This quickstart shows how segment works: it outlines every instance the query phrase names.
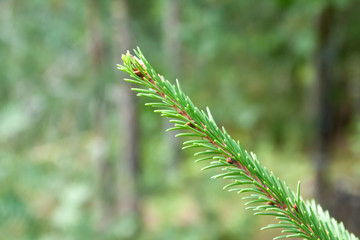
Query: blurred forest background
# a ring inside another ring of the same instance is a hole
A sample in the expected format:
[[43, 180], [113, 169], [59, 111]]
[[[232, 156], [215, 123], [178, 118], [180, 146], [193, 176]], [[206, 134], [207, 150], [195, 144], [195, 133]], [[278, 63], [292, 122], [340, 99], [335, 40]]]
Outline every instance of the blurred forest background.
[[278, 232], [257, 230], [275, 219], [252, 216], [252, 211], [244, 209], [240, 196], [221, 190], [226, 181], [208, 180], [215, 171], [200, 173], [201, 164], [194, 164], [191, 151], [180, 151], [182, 139], [173, 139], [174, 134], [163, 132], [170, 125], [149, 107], [144, 107], [145, 99], [138, 99], [129, 90], [130, 86], [122, 80], [126, 76], [116, 69], [116, 63], [121, 63], [121, 53], [139, 46], [155, 68], [171, 81], [178, 77], [184, 90], [201, 109], [209, 106], [218, 123], [225, 126], [234, 138], [240, 140], [244, 148], [256, 153], [263, 164], [295, 189], [297, 181], [301, 179], [303, 196], [307, 199], [315, 198], [348, 228], [359, 235], [360, 217], [360, 0], [324, 0], [310, 1], [292, 0], [242, 1], [220, 0], [95, 0], [81, 1], [59, 0], [0, 0], [0, 239], [73, 240], [78, 239], [272, 239]]

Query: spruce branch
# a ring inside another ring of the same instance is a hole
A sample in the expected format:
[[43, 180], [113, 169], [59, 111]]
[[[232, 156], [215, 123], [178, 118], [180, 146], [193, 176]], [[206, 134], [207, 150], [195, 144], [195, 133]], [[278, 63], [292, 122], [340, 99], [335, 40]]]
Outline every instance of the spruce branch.
[[145, 104], [156, 108], [155, 112], [159, 112], [163, 116], [171, 119], [174, 126], [166, 131], [179, 130], [177, 137], [186, 136], [195, 138], [193, 140], [185, 141], [183, 149], [194, 148], [201, 148], [194, 156], [200, 157], [194, 162], [208, 161], [209, 165], [201, 169], [221, 168], [223, 172], [211, 178], [221, 178], [234, 180], [223, 188], [240, 193], [244, 193], [247, 207], [255, 211], [254, 215], [272, 215], [278, 220], [278, 224], [271, 224], [261, 229], [280, 228], [284, 234], [273, 239], [292, 238], [299, 238], [315, 240], [360, 240], [355, 236], [348, 232], [341, 223], [330, 217], [328, 213], [313, 201], [304, 201], [300, 194], [300, 182], [295, 193], [288, 186], [271, 172], [261, 165], [254, 153], [250, 153], [242, 148], [239, 142], [231, 138], [223, 126], [221, 130], [217, 125], [208, 108], [204, 111], [197, 108], [181, 89], [179, 82], [176, 79], [176, 85], [172, 84], [161, 75], [156, 72], [144, 57], [141, 51], [137, 49], [134, 56], [128, 53], [122, 56], [124, 65], [118, 65], [119, 69], [129, 74], [131, 78], [124, 80], [146, 87], [144, 88], [131, 88], [140, 96], [148, 97], [157, 101]]

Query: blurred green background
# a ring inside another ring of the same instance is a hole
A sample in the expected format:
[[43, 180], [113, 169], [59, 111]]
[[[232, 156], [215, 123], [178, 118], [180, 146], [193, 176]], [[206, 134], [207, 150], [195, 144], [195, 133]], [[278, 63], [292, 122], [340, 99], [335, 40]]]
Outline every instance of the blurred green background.
[[252, 216], [239, 195], [221, 190], [226, 181], [209, 179], [217, 170], [200, 173], [201, 164], [193, 164], [192, 151], [180, 151], [182, 139], [174, 139], [172, 134], [164, 131], [170, 125], [149, 107], [144, 107], [145, 99], [138, 99], [129, 91], [130, 85], [121, 80], [126, 76], [116, 69], [122, 53], [139, 46], [155, 68], [171, 81], [178, 77], [184, 90], [201, 109], [209, 106], [218, 123], [224, 126], [233, 137], [241, 142], [244, 148], [257, 153], [260, 161], [294, 189], [299, 179], [302, 184], [302, 194], [307, 199], [315, 198], [350, 229], [360, 235], [360, 2], [355, 0], [325, 0], [309, 1], [293, 0], [243, 1], [219, 0], [90, 0], [86, 1], [54, 0], [0, 0], [0, 239], [38, 239], [43, 240], [88, 239], [270, 239], [280, 232], [257, 230], [275, 219]]

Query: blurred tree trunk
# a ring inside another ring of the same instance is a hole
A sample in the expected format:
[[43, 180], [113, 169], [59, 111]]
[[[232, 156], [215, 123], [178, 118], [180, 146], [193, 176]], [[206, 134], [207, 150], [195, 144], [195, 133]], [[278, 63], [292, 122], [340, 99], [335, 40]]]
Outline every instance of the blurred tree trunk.
[[[121, 81], [117, 86], [118, 92], [118, 106], [120, 114], [122, 130], [120, 135], [122, 144], [122, 152], [118, 171], [121, 173], [118, 180], [119, 185], [121, 188], [117, 189], [118, 195], [118, 203], [121, 217], [125, 217], [132, 220], [132, 225], [133, 229], [131, 239], [134, 239], [139, 230], [140, 226], [139, 191], [140, 169], [138, 139], [138, 120], [136, 104], [136, 96], [130, 89], [130, 87], [121, 80], [124, 76], [122, 73], [118, 72], [119, 81]], [[121, 63], [121, 55], [134, 47], [132, 43], [132, 36], [130, 28], [129, 3], [128, 0], [114, 0], [112, 6], [112, 11], [114, 30], [114, 38], [113, 42], [115, 59], [116, 63]]]
[[99, 205], [98, 212], [99, 216], [97, 226], [100, 231], [107, 229], [115, 217], [110, 210], [110, 209], [113, 204], [114, 196], [113, 197], [114, 188], [113, 183], [116, 176], [113, 170], [112, 162], [109, 156], [106, 139], [106, 128], [105, 124], [106, 108], [104, 100], [105, 85], [104, 83], [98, 84], [102, 78], [105, 45], [101, 29], [102, 23], [101, 11], [103, 7], [101, 0], [91, 0], [89, 3], [88, 18], [89, 40], [89, 53], [91, 57], [92, 68], [92, 74], [94, 79], [97, 96], [96, 117], [95, 121], [96, 127], [96, 136], [94, 144], [92, 147], [97, 149], [95, 156], [95, 159], [98, 183], [98, 201]]
[[334, 10], [332, 6], [327, 6], [322, 11], [319, 18], [318, 29], [318, 42], [317, 57], [316, 61], [317, 65], [317, 94], [318, 98], [317, 117], [317, 132], [318, 136], [316, 154], [316, 192], [318, 200], [325, 206], [329, 206], [327, 201], [330, 189], [327, 178], [328, 166], [331, 159], [330, 152], [333, 135], [332, 127], [333, 123], [333, 110], [331, 95], [331, 84], [335, 75], [334, 72], [335, 50], [332, 33], [332, 28], [334, 24]]
[[163, 0], [163, 48], [164, 56], [166, 60], [166, 69], [171, 78], [176, 77], [180, 73], [179, 68], [180, 70], [181, 45], [180, 36], [180, 12], [179, 1], [175, 0]]
[[[138, 225], [138, 212], [137, 181], [139, 172], [138, 157], [138, 139], [137, 118], [135, 108], [136, 104], [134, 94], [130, 94], [130, 88], [120, 83], [114, 83], [117, 85], [113, 87], [116, 96], [116, 103], [120, 113], [121, 125], [118, 135], [121, 139], [119, 142], [123, 145], [119, 146], [121, 152], [120, 159], [115, 159], [111, 157], [108, 151], [109, 142], [107, 142], [105, 119], [106, 113], [105, 95], [106, 89], [110, 84], [104, 84], [102, 73], [104, 66], [104, 46], [103, 35], [101, 31], [102, 19], [101, 14], [106, 4], [100, 0], [92, 0], [89, 6], [89, 13], [88, 20], [90, 32], [90, 52], [94, 74], [100, 94], [100, 98], [97, 110], [97, 124], [98, 128], [96, 142], [97, 147], [102, 149], [96, 158], [99, 183], [99, 213], [97, 227], [99, 231], [106, 235], [114, 229], [119, 219], [129, 219], [132, 221], [129, 238], [133, 238], [136, 233]], [[126, 50], [130, 48], [131, 36], [129, 25], [127, 0], [113, 0], [111, 7], [114, 30], [113, 48], [115, 57], [114, 63], [121, 63], [121, 56]], [[117, 76], [119, 82], [122, 77], [119, 72], [116, 72]]]
[[329, 210], [332, 216], [343, 222], [347, 228], [355, 233], [360, 233], [360, 198], [352, 193], [347, 192], [342, 189], [336, 189], [331, 183], [329, 169], [335, 147], [343, 142], [346, 128], [351, 121], [352, 113], [353, 115], [349, 83], [345, 70], [342, 65], [343, 59], [342, 47], [344, 44], [344, 39], [341, 33], [341, 24], [338, 24], [338, 18], [341, 12], [330, 4], [323, 9], [319, 18], [318, 27], [318, 45], [316, 62], [317, 64], [317, 92], [318, 100], [317, 113], [318, 127], [317, 132], [318, 138], [316, 152], [316, 191], [317, 197], [321, 205]]
[[[170, 79], [178, 78], [180, 73], [181, 46], [180, 35], [180, 12], [179, 1], [175, 0], [163, 0], [163, 55], [165, 60], [164, 63], [166, 71], [166, 77]], [[165, 145], [167, 148], [164, 152], [166, 153], [165, 157], [168, 162], [169, 171], [167, 171], [168, 175], [168, 179], [175, 180], [177, 175], [177, 171], [179, 162], [180, 154], [179, 142], [177, 138], [175, 138], [176, 132], [172, 131], [173, 132], [166, 132], [164, 140], [165, 140]], [[169, 119], [163, 119], [163, 125], [165, 129], [169, 128], [174, 125], [167, 120]]]

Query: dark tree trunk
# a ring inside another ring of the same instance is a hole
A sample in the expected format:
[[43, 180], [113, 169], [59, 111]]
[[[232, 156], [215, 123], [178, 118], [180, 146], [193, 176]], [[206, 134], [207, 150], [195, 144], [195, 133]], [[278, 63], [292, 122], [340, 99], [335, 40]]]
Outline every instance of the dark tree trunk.
[[[118, 77], [120, 82], [117, 87], [118, 91], [118, 104], [121, 122], [121, 134], [119, 133], [121, 139], [122, 147], [121, 145], [122, 153], [119, 162], [119, 167], [117, 170], [120, 174], [118, 181], [120, 189], [117, 190], [118, 194], [118, 204], [120, 217], [134, 220], [134, 224], [136, 228], [132, 235], [131, 239], [135, 239], [136, 234], [138, 233], [141, 226], [141, 217], [139, 199], [139, 189], [140, 169], [138, 139], [139, 135], [137, 110], [136, 105], [136, 97], [130, 89], [127, 83], [121, 81], [124, 75], [119, 72]], [[121, 55], [134, 48], [132, 41], [132, 37], [130, 25], [129, 6], [128, 0], [114, 0], [112, 6], [112, 11], [114, 30], [114, 48], [115, 60], [117, 63], [121, 63]]]
[[[106, 123], [105, 119], [106, 114], [105, 93], [105, 88], [109, 84], [104, 84], [104, 80], [102, 74], [104, 66], [104, 56], [105, 52], [101, 25], [103, 24], [101, 13], [106, 5], [102, 0], [91, 0], [89, 7], [89, 15], [88, 19], [90, 32], [89, 36], [90, 42], [89, 46], [92, 63], [92, 70], [98, 83], [97, 86], [101, 95], [97, 109], [97, 120], [96, 124], [98, 129], [96, 145], [103, 150], [96, 158], [98, 176], [99, 202], [97, 229], [105, 236], [119, 221], [119, 219], [134, 219], [134, 225], [139, 226], [139, 210], [137, 184], [139, 176], [138, 141], [138, 135], [136, 109], [136, 104], [134, 96], [130, 91], [129, 87], [122, 83], [121, 79], [124, 77], [119, 71], [116, 72], [117, 82], [113, 88], [116, 93], [116, 102], [120, 115], [121, 125], [119, 134], [121, 153], [118, 160], [111, 157], [107, 149], [109, 148], [106, 133]], [[113, 51], [115, 56], [114, 63], [121, 63], [121, 55], [131, 47], [131, 32], [129, 26], [128, 5], [126, 0], [113, 0], [111, 7], [113, 24], [114, 28]], [[135, 228], [130, 239], [134, 239], [138, 229]]]
[[317, 64], [317, 94], [318, 98], [317, 105], [317, 128], [316, 167], [316, 192], [318, 200], [323, 207], [329, 210], [332, 216], [343, 222], [347, 228], [355, 233], [360, 233], [360, 198], [352, 193], [347, 192], [342, 189], [336, 189], [330, 182], [329, 166], [333, 157], [334, 151], [344, 137], [348, 125], [351, 121], [352, 114], [352, 109], [349, 90], [349, 82], [342, 64], [343, 60], [342, 47], [344, 39], [341, 33], [341, 24], [338, 24], [338, 19], [340, 12], [335, 8], [330, 5], [323, 9], [319, 18], [318, 27], [318, 46], [316, 62]]
[[322, 204], [326, 206], [329, 206], [327, 199], [329, 199], [330, 190], [327, 178], [328, 167], [331, 159], [331, 155], [330, 151], [333, 137], [333, 108], [331, 96], [331, 85], [335, 76], [334, 71], [336, 50], [333, 42], [332, 29], [334, 22], [334, 11], [333, 7], [329, 6], [322, 10], [319, 20], [318, 27], [318, 47], [316, 63], [317, 63], [317, 93], [318, 99], [317, 116], [318, 136], [316, 154], [316, 191], [317, 197]]
[[[95, 156], [97, 179], [98, 199], [98, 210], [99, 216], [97, 220], [97, 230], [102, 231], [107, 229], [111, 224], [115, 218], [114, 214], [110, 210], [113, 205], [114, 199], [114, 191], [115, 187], [113, 183], [116, 178], [116, 174], [113, 170], [112, 162], [109, 156], [106, 139], [106, 133], [105, 118], [107, 109], [104, 100], [105, 84], [95, 84], [97, 89], [96, 93], [98, 94], [97, 98], [96, 115], [95, 123], [96, 127], [96, 138], [94, 142], [94, 147], [98, 149], [97, 153]], [[92, 68], [91, 69], [94, 82], [98, 83], [102, 76], [104, 60], [105, 48], [103, 39], [102, 28], [101, 29], [102, 23], [101, 11], [103, 7], [101, 0], [92, 0], [89, 2], [88, 17], [89, 41], [89, 53], [91, 57]]]
[[[96, 93], [98, 94], [97, 98], [96, 115], [95, 123], [96, 127], [96, 138], [94, 142], [94, 147], [98, 149], [98, 152], [95, 157], [96, 167], [98, 186], [97, 185], [98, 193], [98, 210], [99, 216], [97, 220], [97, 229], [100, 231], [107, 229], [112, 222], [115, 216], [111, 212], [109, 207], [113, 205], [114, 197], [114, 192], [115, 186], [112, 185], [116, 176], [109, 156], [106, 139], [106, 133], [105, 118], [107, 109], [104, 100], [104, 83], [95, 85], [97, 89]], [[89, 40], [89, 53], [91, 57], [92, 69], [92, 74], [95, 82], [97, 83], [102, 77], [105, 49], [103, 38], [102, 29], [101, 27], [102, 23], [101, 11], [103, 7], [101, 0], [91, 0], [89, 3], [88, 18]]]

